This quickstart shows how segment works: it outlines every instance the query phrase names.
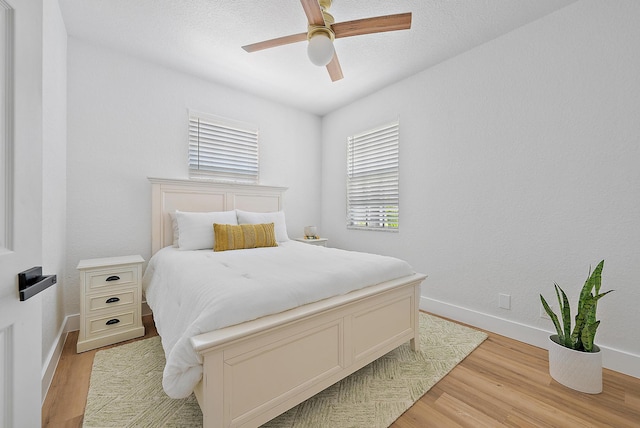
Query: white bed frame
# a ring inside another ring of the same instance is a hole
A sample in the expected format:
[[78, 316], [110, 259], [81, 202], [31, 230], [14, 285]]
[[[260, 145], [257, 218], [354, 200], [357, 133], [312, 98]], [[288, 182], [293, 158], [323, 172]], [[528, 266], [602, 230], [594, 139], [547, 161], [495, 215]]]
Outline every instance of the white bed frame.
[[[193, 337], [192, 344], [203, 360], [203, 378], [194, 391], [203, 413], [204, 428], [239, 427], [257, 427], [307, 399], [406, 342], [410, 341], [413, 351], [419, 347], [419, 311], [420, 285], [426, 276], [419, 274], [411, 275], [258, 319]], [[284, 188], [278, 187], [150, 178], [152, 185], [152, 253], [172, 243], [174, 234], [168, 213], [177, 209], [185, 211], [221, 211], [235, 209], [262, 212], [282, 210]]]

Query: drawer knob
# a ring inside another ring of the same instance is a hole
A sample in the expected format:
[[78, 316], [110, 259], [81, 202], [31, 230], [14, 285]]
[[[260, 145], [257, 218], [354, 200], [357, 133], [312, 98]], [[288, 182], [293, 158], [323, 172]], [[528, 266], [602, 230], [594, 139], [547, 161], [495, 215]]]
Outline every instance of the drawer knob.
[[112, 276], [108, 276], [110, 277], [106, 278], [106, 281], [115, 281], [120, 280], [120, 277], [116, 275]]
[[118, 319], [111, 319], [106, 322], [106, 325], [113, 325], [118, 323], [121, 321]]
[[121, 300], [117, 297], [112, 297], [108, 299], [107, 299], [105, 303], [109, 304], [111, 303], [115, 303]]

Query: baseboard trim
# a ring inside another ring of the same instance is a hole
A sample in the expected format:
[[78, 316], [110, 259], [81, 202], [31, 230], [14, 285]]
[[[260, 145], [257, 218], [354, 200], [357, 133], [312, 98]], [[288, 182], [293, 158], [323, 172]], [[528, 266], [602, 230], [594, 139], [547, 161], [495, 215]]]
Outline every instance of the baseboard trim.
[[[546, 349], [548, 344], [549, 336], [552, 332], [524, 324], [469, 309], [423, 296], [421, 296], [420, 309], [467, 324], [535, 346]], [[605, 346], [600, 346], [603, 352], [603, 367], [640, 379], [640, 356]]]
[[66, 338], [66, 334], [64, 331], [64, 327], [65, 323], [62, 323], [52, 347], [43, 366], [41, 378], [41, 387], [42, 395], [41, 399], [43, 404], [50, 386], [58, 364]]
[[53, 344], [43, 365], [41, 379], [41, 387], [42, 395], [41, 399], [43, 404], [54, 376], [58, 364], [62, 353], [68, 332], [80, 329], [79, 328], [79, 315], [74, 315], [66, 316], [60, 327]]

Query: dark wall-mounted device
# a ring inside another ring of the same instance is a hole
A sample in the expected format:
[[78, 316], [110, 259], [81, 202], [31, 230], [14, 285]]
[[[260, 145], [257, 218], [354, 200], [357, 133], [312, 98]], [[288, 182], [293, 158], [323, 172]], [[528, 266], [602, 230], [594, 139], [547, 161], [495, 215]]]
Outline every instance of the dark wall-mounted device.
[[18, 272], [18, 277], [20, 300], [23, 301], [28, 299], [38, 293], [53, 285], [57, 282], [56, 275], [42, 276], [42, 266], [37, 266], [19, 273]]

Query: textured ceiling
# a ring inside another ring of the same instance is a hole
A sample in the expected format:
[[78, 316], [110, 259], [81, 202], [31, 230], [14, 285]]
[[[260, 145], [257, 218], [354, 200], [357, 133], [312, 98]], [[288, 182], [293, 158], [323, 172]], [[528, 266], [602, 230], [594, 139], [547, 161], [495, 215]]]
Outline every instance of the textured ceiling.
[[248, 54], [240, 46], [268, 39], [306, 31], [306, 18], [299, 0], [59, 0], [69, 36], [114, 49], [219, 83], [321, 115], [386, 86], [540, 18], [576, 0], [335, 0], [330, 11], [338, 22], [389, 14], [413, 12], [412, 28], [407, 30], [337, 39], [335, 45], [345, 78], [332, 83], [325, 68], [312, 65], [306, 55], [306, 41]]

